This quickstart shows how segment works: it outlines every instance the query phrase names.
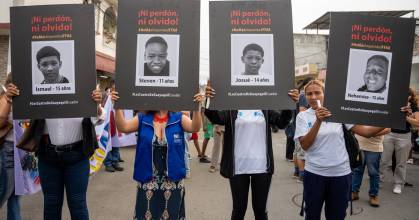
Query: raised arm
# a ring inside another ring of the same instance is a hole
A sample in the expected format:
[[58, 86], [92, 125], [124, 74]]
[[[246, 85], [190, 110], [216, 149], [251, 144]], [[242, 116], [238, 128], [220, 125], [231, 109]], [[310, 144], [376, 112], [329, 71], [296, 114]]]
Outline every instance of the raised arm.
[[377, 136], [380, 132], [384, 130], [386, 128], [370, 126], [358, 125], [354, 125], [351, 129], [351, 131], [361, 136], [368, 138]]
[[202, 125], [202, 121], [201, 112], [199, 111], [194, 111], [193, 113], [192, 120], [187, 116], [186, 115], [182, 115], [182, 127], [185, 132], [191, 132], [189, 133], [197, 132], [199, 131]]
[[[221, 125], [225, 125], [226, 121], [225, 120], [226, 116], [225, 118], [226, 111], [221, 111], [205, 109], [204, 113], [207, 118], [212, 122], [210, 123]], [[215, 90], [211, 87], [209, 81], [208, 84], [205, 89], [205, 96], [208, 98], [214, 98], [216, 94]]]
[[12, 98], [19, 95], [19, 90], [13, 83], [9, 83], [6, 88], [3, 87], [4, 91], [5, 90], [4, 94], [0, 96], [0, 128], [4, 127], [6, 124], [7, 126], [8, 116], [11, 110], [12, 102]]
[[325, 118], [332, 116], [331, 115], [331, 113], [326, 108], [322, 107], [323, 108], [316, 109], [316, 120], [315, 122], [306, 135], [299, 137], [299, 141], [303, 149], [306, 151], [311, 147], [314, 142], [320, 128], [321, 124]]
[[11, 108], [11, 103], [7, 101], [7, 97], [6, 99], [5, 95], [1, 95], [3, 96], [0, 96], [0, 128], [2, 128], [7, 124], [8, 120], [8, 116], [10, 112]]
[[406, 116], [406, 121], [412, 125], [412, 126], [419, 127], [419, 112], [415, 112], [411, 114], [412, 115]]
[[[368, 138], [376, 136], [386, 128], [369, 126], [358, 125], [354, 125], [351, 129], [351, 131], [357, 134], [365, 137]], [[410, 115], [412, 110], [411, 109], [409, 105], [408, 105], [400, 108], [400, 111], [406, 113], [404, 114]]]
[[[201, 114], [200, 109], [198, 111], [194, 111], [193, 113], [192, 120], [187, 116], [183, 114], [182, 117], [182, 127], [184, 131], [189, 132], [198, 132], [200, 129], [202, 125], [202, 118]], [[194, 102], [198, 102], [199, 104], [204, 100], [205, 96], [200, 94], [201, 93], [197, 93], [194, 97]]]
[[[125, 133], [127, 133], [134, 132], [138, 130], [139, 121], [138, 120], [138, 114], [137, 116], [132, 118], [133, 119], [126, 120], [124, 116], [123, 110], [119, 109], [115, 109], [115, 121], [118, 131]], [[111, 93], [112, 101], [115, 102], [119, 99], [118, 92], [113, 90]]]
[[376, 134], [375, 136], [378, 136], [385, 135], [391, 132], [391, 129], [390, 128], [386, 128]]
[[125, 133], [129, 133], [134, 132], [138, 130], [138, 115], [135, 117], [131, 119], [126, 120], [123, 113], [123, 110], [119, 109], [118, 109], [116, 110], [115, 111], [115, 121], [118, 131]]

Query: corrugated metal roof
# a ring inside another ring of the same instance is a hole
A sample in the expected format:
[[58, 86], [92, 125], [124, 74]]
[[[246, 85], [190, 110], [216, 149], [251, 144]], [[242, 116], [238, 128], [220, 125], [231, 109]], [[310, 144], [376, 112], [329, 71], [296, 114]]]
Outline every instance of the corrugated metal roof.
[[[385, 16], [392, 17], [400, 17], [410, 13], [414, 13], [414, 10], [400, 10], [396, 11], [345, 11], [343, 12], [354, 13], [359, 13], [365, 15]], [[324, 30], [328, 30], [330, 25], [330, 14], [333, 12], [326, 12], [326, 13], [302, 29], [313, 29]]]

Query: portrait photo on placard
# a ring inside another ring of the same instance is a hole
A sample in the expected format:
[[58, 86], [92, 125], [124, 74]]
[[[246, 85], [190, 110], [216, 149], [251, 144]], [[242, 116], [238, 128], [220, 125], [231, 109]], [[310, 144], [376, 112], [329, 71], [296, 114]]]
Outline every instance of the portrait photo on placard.
[[32, 64], [32, 91], [33, 95], [52, 94], [75, 94], [75, 75], [74, 40], [58, 40], [56, 41], [35, 41], [31, 42]]
[[345, 100], [363, 102], [381, 104], [387, 104], [388, 97], [390, 73], [391, 67], [392, 53], [379, 51], [356, 49], [351, 48], [350, 50], [348, 66]]
[[179, 35], [170, 35], [162, 34], [158, 35], [154, 34], [137, 34], [136, 72], [135, 81], [136, 86], [170, 87], [178, 87], [179, 63]]
[[231, 34], [231, 86], [270, 86], [274, 85], [274, 69], [273, 34]]

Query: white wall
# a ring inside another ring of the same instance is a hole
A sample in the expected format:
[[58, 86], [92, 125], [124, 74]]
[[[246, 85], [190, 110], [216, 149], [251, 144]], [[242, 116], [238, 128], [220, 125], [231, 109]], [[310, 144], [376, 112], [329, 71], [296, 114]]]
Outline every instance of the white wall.
[[[100, 5], [100, 11], [95, 5], [95, 28], [97, 31], [95, 41], [96, 51], [106, 54], [110, 56], [115, 57], [115, 47], [116, 49], [115, 42], [114, 42], [109, 45], [105, 44], [103, 36], [103, 29], [104, 13], [106, 10], [108, 8], [112, 5], [107, 2], [108, 1], [103, 1]], [[116, 6], [113, 7], [116, 9]], [[97, 18], [98, 19], [100, 20], [98, 22]]]
[[13, 5], [13, 0], [0, 0], [0, 23], [8, 23], [10, 22], [9, 7]]
[[412, 65], [411, 74], [410, 85], [411, 87], [417, 89], [415, 90], [419, 90], [419, 63], [417, 63]]
[[326, 68], [327, 56], [327, 35], [298, 34], [294, 34], [294, 48], [295, 66], [298, 66], [308, 64], [317, 64], [318, 68]]

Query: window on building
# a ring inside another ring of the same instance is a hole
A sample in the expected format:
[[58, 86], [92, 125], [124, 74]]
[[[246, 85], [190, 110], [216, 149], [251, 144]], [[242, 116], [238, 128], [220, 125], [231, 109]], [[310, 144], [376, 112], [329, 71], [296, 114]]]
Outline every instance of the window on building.
[[103, 35], [105, 39], [105, 43], [110, 43], [110, 42], [115, 40], [116, 34], [116, 17], [115, 12], [113, 7], [108, 7], [110, 8], [107, 8], [104, 14], [103, 29]]

